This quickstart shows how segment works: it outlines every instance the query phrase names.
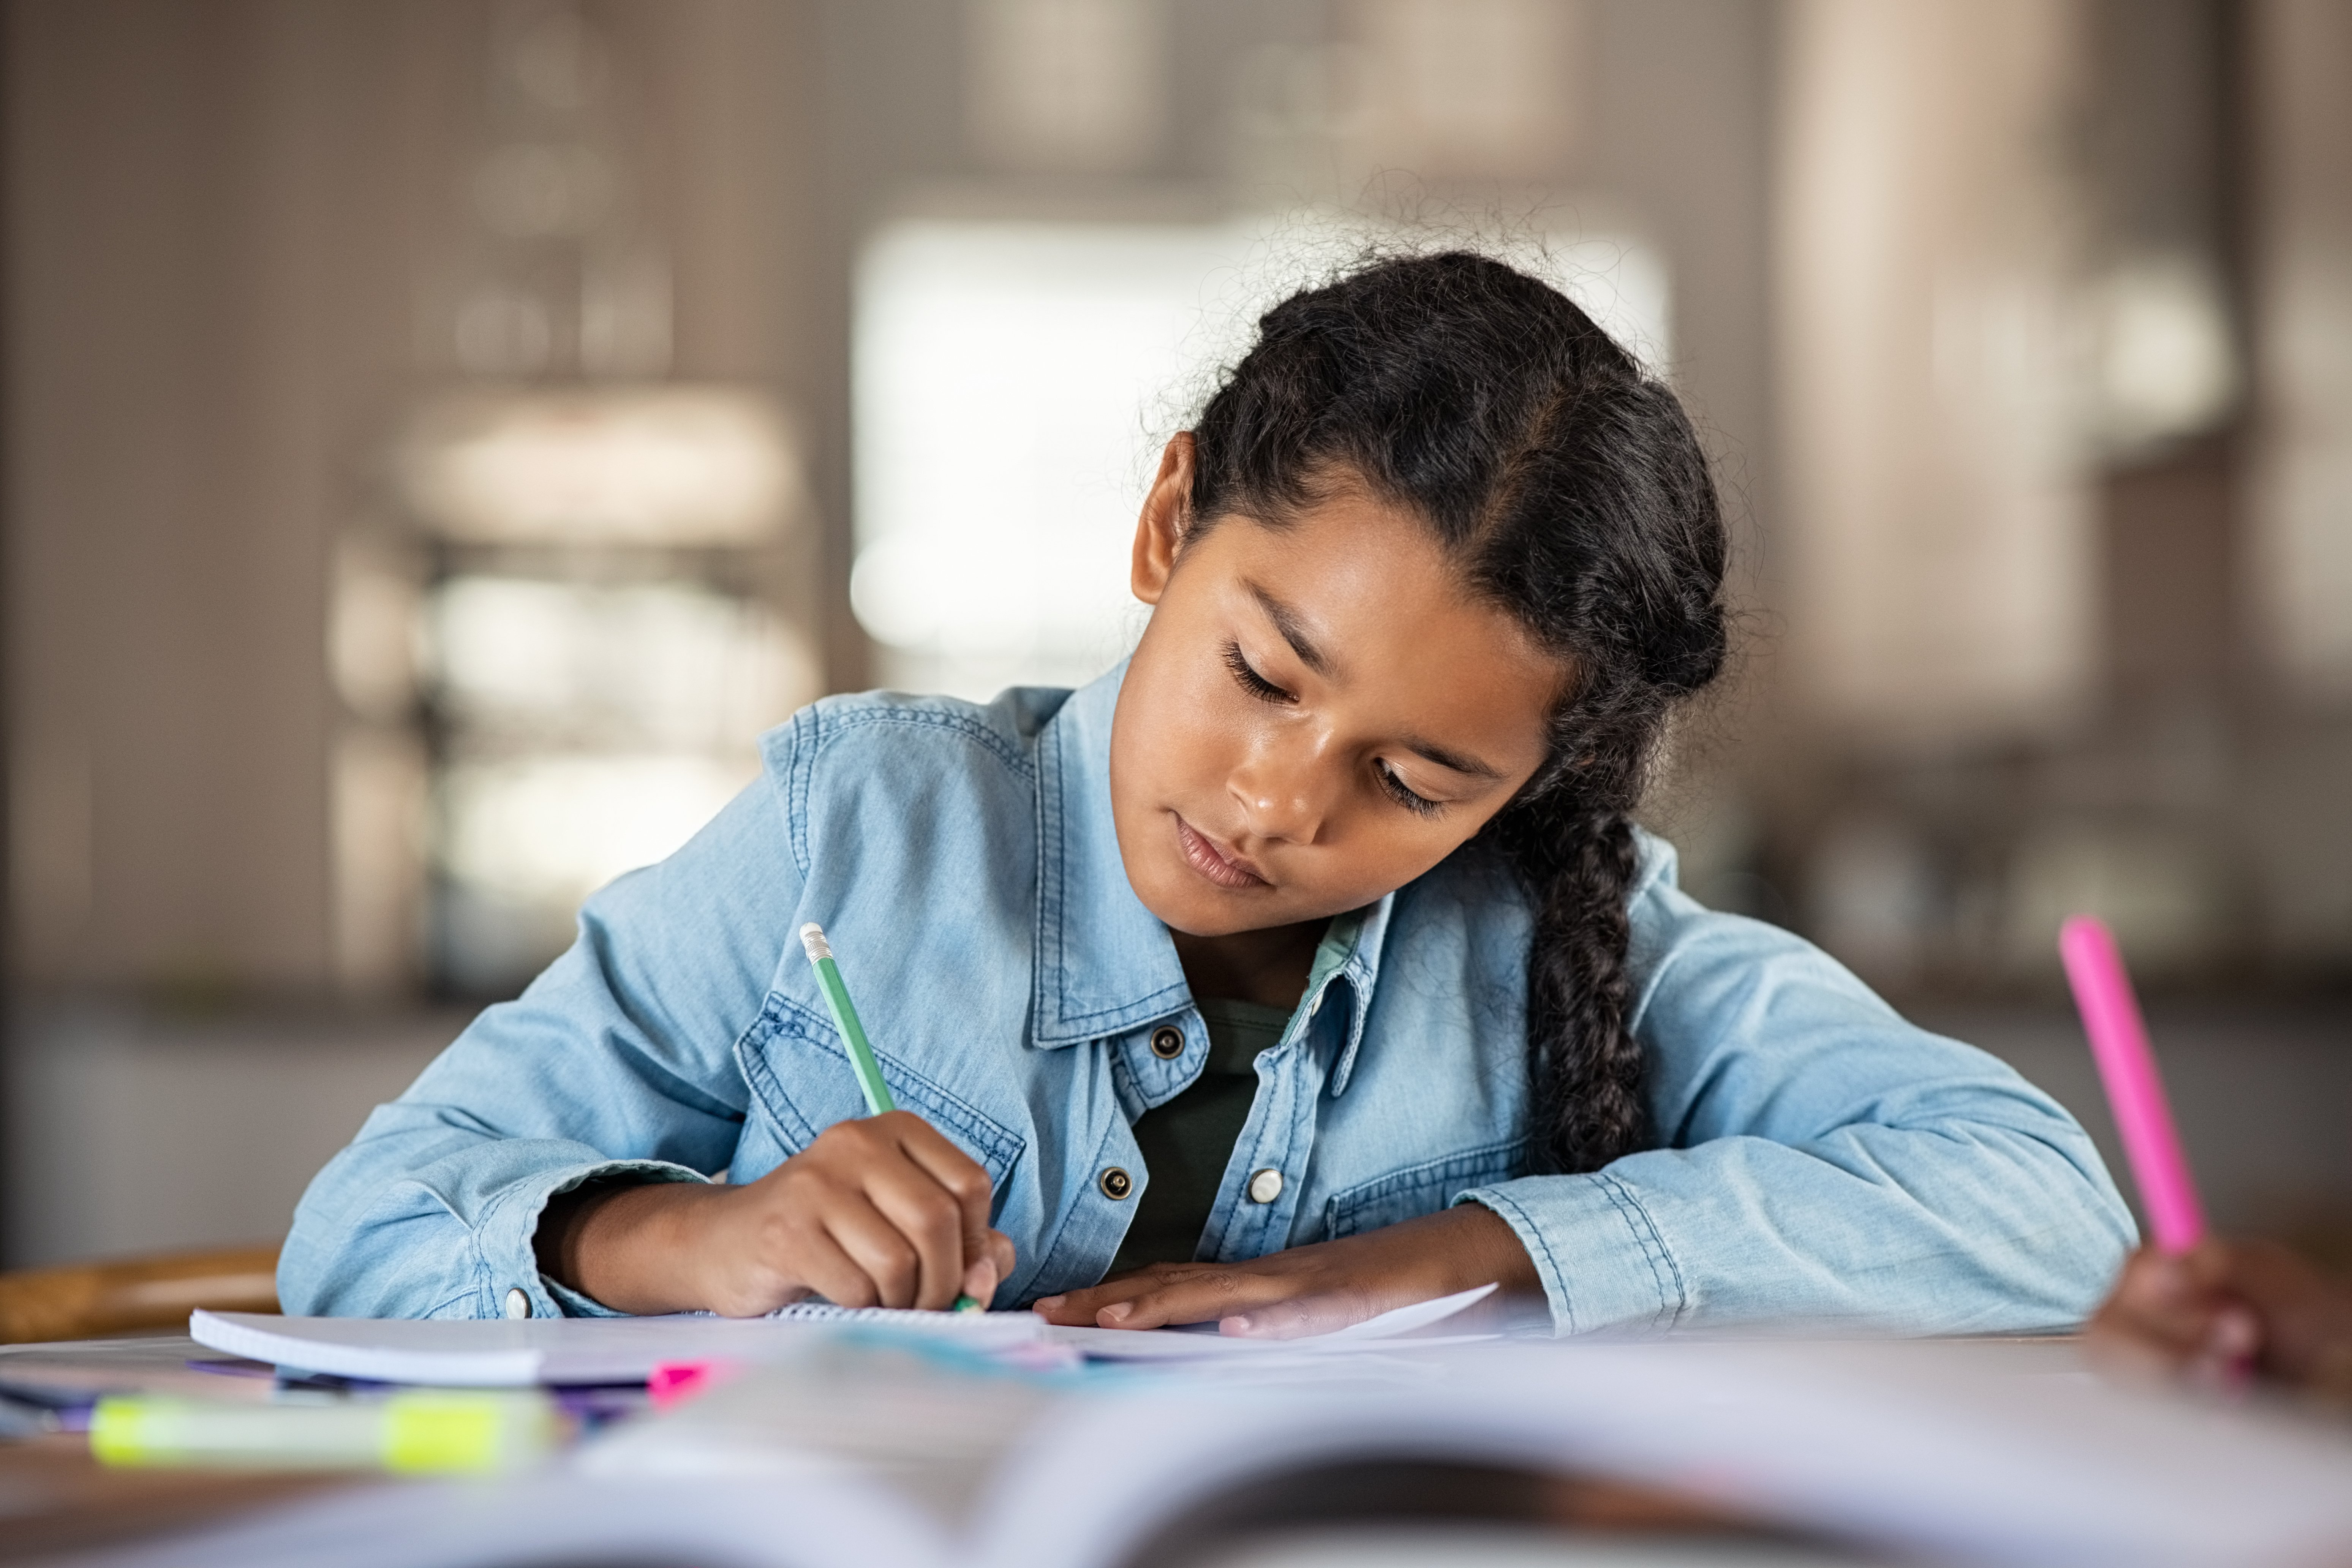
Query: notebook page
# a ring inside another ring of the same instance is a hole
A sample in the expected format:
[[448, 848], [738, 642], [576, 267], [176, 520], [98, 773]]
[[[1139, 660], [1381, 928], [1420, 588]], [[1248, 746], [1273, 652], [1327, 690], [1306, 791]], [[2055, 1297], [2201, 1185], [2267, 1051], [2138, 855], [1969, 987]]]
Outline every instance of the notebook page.
[[1015, 1312], [944, 1312], [908, 1309], [852, 1308], [814, 1300], [790, 1304], [766, 1315], [767, 1321], [781, 1321], [889, 1324], [952, 1334], [964, 1333], [989, 1335], [1003, 1333], [1006, 1320], [1033, 1316]]

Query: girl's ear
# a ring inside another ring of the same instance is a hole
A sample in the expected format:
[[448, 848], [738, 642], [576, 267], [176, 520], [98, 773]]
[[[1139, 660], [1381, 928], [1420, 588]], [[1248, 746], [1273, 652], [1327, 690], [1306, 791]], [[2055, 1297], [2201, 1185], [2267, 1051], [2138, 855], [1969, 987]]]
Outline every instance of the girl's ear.
[[1156, 605], [1164, 591], [1183, 540], [1189, 511], [1194, 448], [1192, 433], [1186, 431], [1172, 436], [1164, 450], [1158, 473], [1143, 502], [1133, 546], [1131, 563], [1131, 590], [1139, 602]]

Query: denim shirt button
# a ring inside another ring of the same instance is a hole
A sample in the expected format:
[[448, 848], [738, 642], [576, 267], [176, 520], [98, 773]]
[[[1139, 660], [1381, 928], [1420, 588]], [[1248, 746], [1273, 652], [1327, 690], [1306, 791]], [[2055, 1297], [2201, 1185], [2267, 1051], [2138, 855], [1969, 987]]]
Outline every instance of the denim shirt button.
[[1133, 1184], [1129, 1173], [1121, 1167], [1112, 1166], [1104, 1169], [1098, 1177], [1098, 1186], [1103, 1194], [1114, 1201], [1123, 1200], [1131, 1193]]
[[1183, 1035], [1175, 1027], [1164, 1026], [1154, 1030], [1150, 1037], [1150, 1046], [1155, 1057], [1164, 1060], [1171, 1060], [1182, 1055], [1185, 1044]]
[[510, 1320], [522, 1320], [530, 1318], [532, 1314], [531, 1302], [527, 1293], [520, 1287], [509, 1289], [505, 1295], [503, 1303], [504, 1316]]
[[1252, 1201], [1262, 1205], [1273, 1203], [1280, 1197], [1284, 1185], [1284, 1179], [1280, 1171], [1271, 1168], [1264, 1168], [1254, 1173], [1247, 1184], [1247, 1194]]

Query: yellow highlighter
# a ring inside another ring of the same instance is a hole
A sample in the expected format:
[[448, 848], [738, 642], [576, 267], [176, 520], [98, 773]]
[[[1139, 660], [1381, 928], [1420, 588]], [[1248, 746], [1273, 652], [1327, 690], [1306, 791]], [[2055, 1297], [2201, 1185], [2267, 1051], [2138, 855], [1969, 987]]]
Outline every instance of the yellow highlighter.
[[547, 1454], [562, 1437], [563, 1425], [551, 1402], [541, 1393], [435, 1392], [399, 1393], [382, 1399], [314, 1404], [235, 1404], [157, 1396], [110, 1396], [96, 1402], [89, 1422], [91, 1454], [105, 1465], [128, 1468], [184, 1467], [320, 1469], [382, 1469], [401, 1474], [481, 1474], [518, 1468]]

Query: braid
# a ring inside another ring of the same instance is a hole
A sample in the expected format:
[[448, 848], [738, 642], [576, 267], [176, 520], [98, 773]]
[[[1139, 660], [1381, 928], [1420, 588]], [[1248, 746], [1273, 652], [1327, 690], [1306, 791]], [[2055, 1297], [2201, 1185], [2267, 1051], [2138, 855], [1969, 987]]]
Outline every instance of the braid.
[[1486, 836], [1506, 853], [1533, 906], [1527, 1000], [1530, 1162], [1538, 1171], [1590, 1172], [1644, 1145], [1649, 1130], [1641, 1094], [1643, 1054], [1630, 1029], [1629, 902], [1639, 863], [1631, 810], [1638, 803], [1656, 730], [1657, 698], [1639, 682], [1621, 681], [1616, 691], [1597, 690], [1589, 679], [1585, 691], [1555, 719], [1552, 776], [1539, 774], [1519, 799], [1491, 824]]
[[1515, 858], [1529, 884], [1536, 911], [1528, 969], [1529, 1141], [1536, 1169], [1574, 1173], [1594, 1170], [1644, 1144], [1647, 1119], [1640, 1093], [1643, 1057], [1626, 1023], [1631, 987], [1627, 973], [1627, 902], [1638, 861], [1631, 820], [1621, 813], [1580, 810], [1562, 803], [1532, 805], [1526, 814], [1526, 834]]
[[1195, 531], [1241, 511], [1277, 527], [1336, 473], [1354, 478], [1422, 518], [1455, 563], [1468, 590], [1508, 612], [1571, 672], [1570, 692], [1553, 717], [1549, 761], [1480, 836], [1512, 866], [1534, 911], [1527, 990], [1529, 1140], [1538, 1169], [1590, 1172], [1645, 1143], [1642, 1055], [1630, 1028], [1629, 904], [1639, 861], [1632, 816], [1673, 706], [1714, 679], [1725, 658], [1725, 532], [1708, 465], [1679, 402], [1570, 300], [1537, 280], [1486, 258], [1451, 253], [1381, 261], [1282, 302], [1261, 320], [1259, 339], [1196, 421], [1191, 515]]

